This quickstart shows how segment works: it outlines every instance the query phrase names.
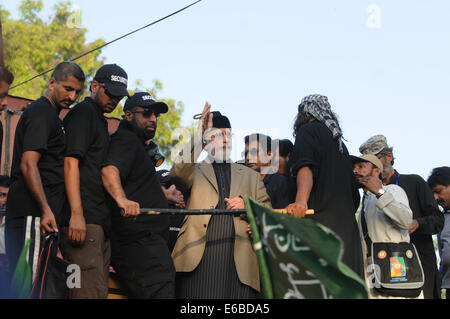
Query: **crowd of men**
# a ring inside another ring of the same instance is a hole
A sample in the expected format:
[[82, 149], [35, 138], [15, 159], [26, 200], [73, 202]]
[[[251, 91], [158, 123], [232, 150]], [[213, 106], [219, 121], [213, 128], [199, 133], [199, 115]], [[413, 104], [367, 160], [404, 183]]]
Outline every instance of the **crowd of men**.
[[[30, 243], [26, 258], [35, 280], [40, 249], [49, 233], [59, 233], [59, 246], [63, 259], [81, 268], [81, 286], [69, 289], [68, 299], [107, 298], [110, 272], [115, 272], [128, 298], [198, 298], [249, 299], [262, 297], [258, 263], [246, 218], [226, 214], [173, 216], [162, 215], [148, 216], [141, 213], [141, 208], [232, 209], [245, 209], [243, 197], [247, 196], [267, 207], [281, 209], [298, 218], [311, 218], [334, 231], [342, 240], [344, 247], [342, 261], [368, 282], [368, 249], [365, 236], [377, 242], [412, 242], [416, 247], [426, 276], [421, 298], [440, 299], [442, 289], [449, 289], [449, 255], [450, 167], [435, 168], [426, 183], [420, 176], [403, 174], [394, 169], [393, 149], [383, 135], [373, 136], [360, 146], [360, 155], [351, 156], [344, 144], [341, 127], [326, 96], [310, 94], [301, 101], [294, 127], [295, 144], [287, 140], [272, 140], [269, 136], [259, 133], [246, 136], [244, 158], [236, 163], [231, 161], [231, 124], [228, 118], [205, 104], [197, 130], [179, 152], [170, 171], [156, 171], [154, 158], [148, 154], [156, 132], [159, 116], [170, 111], [165, 103], [156, 101], [149, 93], [141, 92], [129, 96], [127, 89], [128, 74], [117, 64], [107, 64], [98, 69], [89, 87], [90, 95], [73, 107], [84, 86], [85, 74], [75, 62], [62, 62], [54, 69], [43, 96], [27, 106], [20, 118], [15, 134], [11, 177], [0, 177], [0, 204], [3, 211], [0, 226], [0, 269], [2, 297], [16, 297], [8, 287], [25, 243]], [[113, 111], [125, 96], [124, 115], [116, 132], [110, 135], [105, 115]], [[14, 76], [4, 68], [0, 68], [0, 104], [2, 109], [7, 106], [8, 89]], [[438, 270], [433, 240], [435, 234], [439, 235], [440, 266]], [[370, 297], [383, 298], [387, 297], [369, 288]], [[68, 114], [61, 121], [59, 111], [70, 108]], [[198, 160], [203, 150], [208, 154], [202, 162]], [[304, 217], [310, 207], [316, 214]]]

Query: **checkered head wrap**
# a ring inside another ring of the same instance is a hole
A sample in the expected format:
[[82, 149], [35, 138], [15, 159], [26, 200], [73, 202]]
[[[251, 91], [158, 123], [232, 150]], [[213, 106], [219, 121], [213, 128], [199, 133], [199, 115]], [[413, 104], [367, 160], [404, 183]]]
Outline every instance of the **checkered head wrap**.
[[332, 111], [327, 97], [322, 95], [309, 95], [304, 97], [299, 106], [299, 111], [308, 114], [312, 116], [317, 120], [321, 122], [326, 125], [333, 135], [333, 139], [339, 139], [339, 148], [340, 152], [343, 152], [342, 141], [342, 131]]

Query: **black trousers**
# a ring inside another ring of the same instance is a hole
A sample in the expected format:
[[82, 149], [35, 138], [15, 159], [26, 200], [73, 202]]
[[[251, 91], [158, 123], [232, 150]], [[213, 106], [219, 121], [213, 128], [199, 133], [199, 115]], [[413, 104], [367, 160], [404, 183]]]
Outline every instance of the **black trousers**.
[[[138, 278], [132, 274], [131, 275], [124, 273], [118, 273], [119, 281], [126, 294], [127, 298], [132, 299], [174, 299], [174, 282], [168, 282], [158, 283], [150, 285], [146, 285]], [[142, 277], [138, 275], [137, 277]]]
[[113, 239], [111, 243], [112, 252], [111, 259], [112, 266], [117, 274], [119, 283], [125, 291], [128, 298], [133, 299], [173, 299], [175, 296], [175, 269], [166, 242], [158, 236], [150, 235], [149, 236], [138, 239], [128, 243], [119, 243]]

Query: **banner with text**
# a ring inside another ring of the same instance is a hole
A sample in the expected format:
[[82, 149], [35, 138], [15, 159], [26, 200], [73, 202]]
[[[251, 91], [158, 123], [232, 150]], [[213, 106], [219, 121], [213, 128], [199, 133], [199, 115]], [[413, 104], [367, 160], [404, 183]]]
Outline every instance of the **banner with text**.
[[328, 228], [308, 218], [298, 218], [285, 214], [281, 214], [260, 205], [247, 197], [245, 197], [247, 215], [251, 226], [254, 245], [258, 258], [261, 276], [261, 280], [265, 298], [290, 299], [323, 299], [336, 298], [359, 299], [368, 298], [367, 291], [364, 281], [351, 269], [341, 261], [343, 246], [341, 239]]

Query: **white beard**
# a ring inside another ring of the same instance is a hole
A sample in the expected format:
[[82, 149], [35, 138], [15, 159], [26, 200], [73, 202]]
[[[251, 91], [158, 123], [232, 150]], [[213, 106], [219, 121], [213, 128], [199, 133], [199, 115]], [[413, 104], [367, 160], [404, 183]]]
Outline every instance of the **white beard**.
[[205, 149], [207, 151], [208, 155], [207, 161], [211, 162], [220, 163], [231, 163], [231, 149], [228, 148], [224, 151], [222, 148], [218, 149], [211, 148], [207, 146]]
[[383, 179], [384, 179], [388, 176], [392, 169], [392, 165], [390, 163], [388, 164], [383, 166], [383, 170], [381, 174], [382, 178]]

